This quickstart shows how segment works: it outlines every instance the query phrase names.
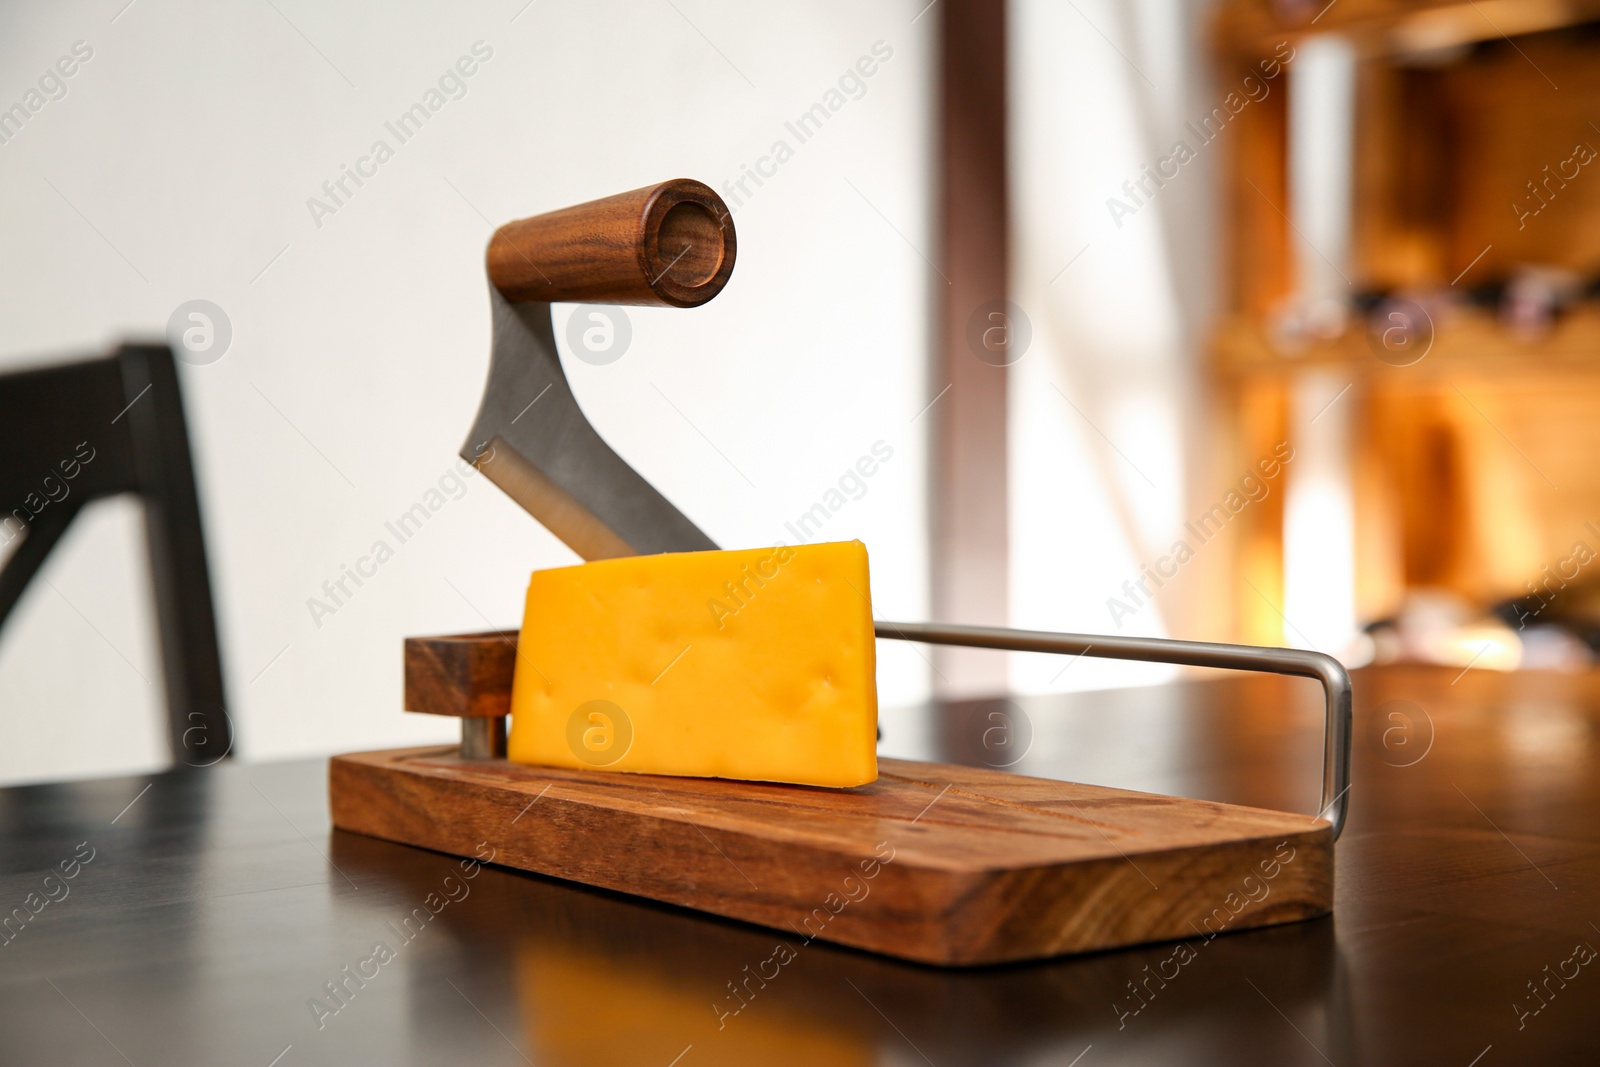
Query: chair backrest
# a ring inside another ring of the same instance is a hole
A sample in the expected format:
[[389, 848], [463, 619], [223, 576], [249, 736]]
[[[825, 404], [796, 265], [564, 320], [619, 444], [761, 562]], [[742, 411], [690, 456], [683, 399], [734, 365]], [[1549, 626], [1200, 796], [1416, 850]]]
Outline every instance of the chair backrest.
[[125, 493], [137, 493], [143, 500], [169, 716], [170, 742], [176, 765], [209, 766], [231, 753], [232, 737], [225, 699], [213, 604], [189, 444], [174, 359], [168, 347], [124, 345], [108, 358], [0, 375], [0, 559], [0, 627], [77, 512], [90, 500]]

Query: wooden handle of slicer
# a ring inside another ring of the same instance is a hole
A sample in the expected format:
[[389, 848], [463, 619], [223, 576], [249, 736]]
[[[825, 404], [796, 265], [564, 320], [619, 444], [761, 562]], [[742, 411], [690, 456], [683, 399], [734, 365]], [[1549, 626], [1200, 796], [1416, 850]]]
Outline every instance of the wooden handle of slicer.
[[487, 265], [490, 281], [512, 302], [577, 302], [695, 307], [718, 295], [732, 273], [736, 251], [735, 232], [727, 205], [709, 186], [691, 179], [677, 179], [506, 224], [497, 230], [488, 246]]

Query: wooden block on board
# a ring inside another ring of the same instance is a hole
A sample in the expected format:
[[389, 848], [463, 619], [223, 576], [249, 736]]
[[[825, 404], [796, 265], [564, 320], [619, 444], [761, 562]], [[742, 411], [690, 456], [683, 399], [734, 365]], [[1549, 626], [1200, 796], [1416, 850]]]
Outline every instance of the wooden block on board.
[[517, 653], [516, 631], [406, 638], [404, 646], [404, 709], [413, 712], [468, 718], [502, 717], [509, 714], [511, 690]]
[[948, 965], [992, 964], [1212, 934], [1318, 917], [1332, 908], [1332, 831], [1315, 817], [1018, 776], [994, 770], [885, 759], [877, 782], [849, 790], [522, 766], [499, 760], [461, 760], [453, 748], [434, 747], [337, 756], [330, 763], [331, 816], [337, 828], [462, 856], [493, 857], [492, 862], [771, 927], [794, 947], [811, 937], [925, 963]]

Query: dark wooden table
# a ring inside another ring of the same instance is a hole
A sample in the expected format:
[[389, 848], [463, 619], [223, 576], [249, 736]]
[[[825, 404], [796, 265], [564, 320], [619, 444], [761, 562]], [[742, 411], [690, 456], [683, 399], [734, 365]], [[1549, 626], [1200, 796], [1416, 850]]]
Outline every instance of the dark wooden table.
[[[1181, 967], [1170, 944], [1027, 966], [948, 972], [811, 943], [732, 1016], [729, 988], [774, 954], [775, 933], [487, 866], [468, 880], [452, 858], [329, 830], [321, 760], [0, 790], [0, 907], [12, 910], [0, 949], [0, 1062], [55, 1065], [574, 1064], [700, 1067], [710, 1064], [1080, 1064], [1427, 1064], [1484, 1066], [1600, 1062], [1600, 964], [1588, 963], [1600, 929], [1600, 676], [1570, 676], [1388, 669], [1359, 675], [1352, 820], [1337, 850], [1337, 907], [1333, 918], [1196, 942]], [[1155, 688], [885, 714], [886, 753], [1009, 764], [1026, 773], [1306, 811], [1316, 807], [1320, 703], [1311, 682], [1244, 676]]]

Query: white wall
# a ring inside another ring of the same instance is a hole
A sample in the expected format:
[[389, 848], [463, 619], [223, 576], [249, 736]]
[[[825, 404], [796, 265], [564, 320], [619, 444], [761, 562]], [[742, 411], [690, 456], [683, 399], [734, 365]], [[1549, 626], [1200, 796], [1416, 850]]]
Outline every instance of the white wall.
[[[828, 538], [862, 537], [872, 552], [875, 603], [885, 617], [926, 617], [923, 423], [909, 423], [928, 400], [925, 375], [930, 195], [927, 170], [931, 16], [912, 21], [923, 1], [756, 6], [725, 0], [420, 4], [202, 3], [197, 0], [111, 0], [96, 5], [10, 4], [0, 10], [0, 108], [12, 105], [80, 39], [94, 54], [0, 151], [0, 368], [105, 350], [117, 337], [158, 337], [175, 306], [198, 297], [220, 304], [233, 324], [232, 347], [218, 363], [184, 368], [239, 754], [249, 761], [450, 738], [455, 724], [400, 714], [401, 637], [516, 623], [527, 572], [574, 558], [487, 482], [476, 478], [335, 615], [314, 625], [306, 602], [449, 469], [477, 406], [489, 349], [482, 251], [494, 224], [678, 175], [721, 186], [785, 138], [796, 154], [735, 211], [741, 258], [726, 292], [703, 310], [632, 309], [633, 347], [611, 366], [567, 365], [582, 403], [613, 445], [724, 546], [770, 544], [880, 438], [895, 455], [827, 528]], [[162, 701], [137, 505], [111, 501], [86, 515], [7, 624], [0, 646], [0, 781], [118, 773], [164, 765]], [[319, 227], [306, 205], [479, 40], [494, 52], [452, 100]], [[798, 146], [782, 124], [813, 105], [880, 39], [894, 54], [813, 140]], [[925, 695], [927, 666], [913, 648], [881, 646], [880, 686], [886, 705]]]

